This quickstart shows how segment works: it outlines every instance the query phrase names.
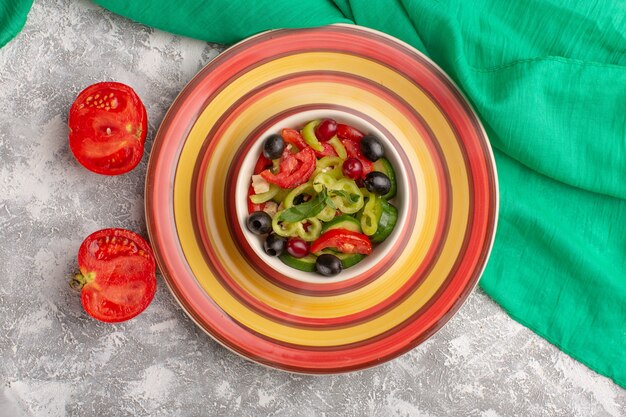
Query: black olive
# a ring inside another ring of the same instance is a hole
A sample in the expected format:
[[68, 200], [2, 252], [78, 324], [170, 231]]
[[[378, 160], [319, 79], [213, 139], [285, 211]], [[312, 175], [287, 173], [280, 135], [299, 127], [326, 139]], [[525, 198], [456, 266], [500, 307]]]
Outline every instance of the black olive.
[[305, 199], [305, 198], [304, 194], [300, 194], [296, 196], [293, 201], [293, 205], [298, 205], [303, 203]]
[[384, 173], [376, 171], [372, 171], [365, 177], [364, 184], [366, 189], [372, 193], [379, 195], [384, 195], [390, 192], [391, 186], [391, 182], [389, 178]]
[[287, 244], [287, 239], [278, 235], [272, 232], [266, 239], [264, 243], [264, 249], [267, 254], [271, 256], [279, 256], [285, 251]]
[[360, 147], [361, 151], [366, 158], [373, 162], [377, 161], [379, 159], [384, 156], [384, 148], [381, 142], [376, 136], [372, 135], [367, 135], [362, 138]]
[[321, 254], [317, 259], [315, 265], [316, 271], [322, 275], [327, 276], [331, 276], [339, 274], [342, 270], [342, 265], [341, 260], [337, 257], [331, 254]]
[[249, 215], [246, 222], [248, 230], [253, 233], [260, 235], [265, 234], [271, 231], [272, 227], [272, 218], [266, 213], [262, 211], [256, 211]]
[[263, 145], [263, 155], [267, 158], [271, 160], [276, 159], [280, 157], [284, 150], [285, 144], [284, 140], [281, 136], [277, 134], [273, 134], [266, 139]]

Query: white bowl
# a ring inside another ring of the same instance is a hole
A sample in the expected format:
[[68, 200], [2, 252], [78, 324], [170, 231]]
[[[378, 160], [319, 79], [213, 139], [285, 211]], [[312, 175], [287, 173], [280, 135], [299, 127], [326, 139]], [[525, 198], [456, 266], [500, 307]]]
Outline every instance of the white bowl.
[[[393, 246], [405, 224], [407, 219], [408, 203], [407, 169], [402, 163], [398, 150], [392, 140], [368, 121], [349, 113], [334, 109], [317, 109], [304, 111], [279, 120], [266, 130], [252, 146], [243, 161], [239, 171], [236, 186], [236, 212], [239, 225], [245, 237], [252, 248], [261, 260], [283, 275], [308, 283], [334, 283], [350, 279], [365, 273], [386, 256]], [[381, 243], [374, 246], [371, 254], [354, 266], [346, 269], [336, 276], [330, 277], [325, 277], [313, 272], [306, 272], [287, 266], [278, 258], [267, 255], [263, 248], [264, 236], [259, 236], [252, 233], [246, 228], [246, 220], [248, 216], [247, 200], [249, 188], [254, 167], [262, 150], [262, 146], [265, 139], [272, 134], [279, 134], [283, 128], [290, 128], [299, 129], [310, 120], [332, 118], [339, 123], [343, 123], [353, 126], [366, 134], [374, 134], [380, 138], [385, 148], [385, 156], [391, 163], [396, 174], [397, 188], [397, 194], [391, 201], [398, 210], [398, 218], [395, 228], [389, 237]]]

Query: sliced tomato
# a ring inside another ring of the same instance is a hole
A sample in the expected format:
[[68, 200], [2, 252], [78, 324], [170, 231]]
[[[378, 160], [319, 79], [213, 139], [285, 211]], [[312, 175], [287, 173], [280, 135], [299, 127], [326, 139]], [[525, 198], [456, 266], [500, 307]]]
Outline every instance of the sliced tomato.
[[279, 171], [276, 175], [268, 169], [264, 170], [260, 174], [265, 180], [282, 188], [293, 188], [309, 180], [316, 166], [316, 159], [314, 151], [310, 147], [306, 147], [295, 154], [291, 154], [286, 148], [281, 157]]
[[327, 156], [338, 156], [335, 150], [332, 145], [331, 145], [327, 142], [321, 142], [323, 149], [322, 151], [314, 151], [317, 157], [320, 158]]
[[324, 249], [329, 248], [337, 249], [340, 253], [355, 254], [360, 254], [369, 255], [372, 250], [372, 246], [368, 237], [364, 234], [344, 229], [332, 229], [321, 235], [310, 247], [310, 252], [314, 253], [318, 253]]
[[364, 134], [357, 129], [351, 126], [344, 124], [337, 124], [337, 135], [339, 139], [343, 139], [350, 140], [358, 142], [364, 137]]
[[153, 299], [156, 289], [156, 262], [149, 244], [140, 236], [133, 232], [122, 229], [105, 229], [96, 232], [87, 237], [80, 246], [78, 254], [78, 263], [80, 271], [72, 282], [74, 287], [81, 290], [81, 299], [83, 307], [87, 313], [96, 319], [105, 322], [120, 322], [133, 318], [144, 310]]
[[92, 85], [81, 92], [76, 99], [70, 110], [68, 123], [70, 131], [69, 138], [70, 149], [78, 161], [86, 168], [97, 173], [107, 175], [116, 175], [125, 173], [133, 169], [141, 160], [144, 150], [144, 145], [147, 133], [147, 114], [143, 104], [133, 89], [126, 85], [114, 82], [103, 82]]
[[296, 130], [286, 128], [282, 130], [281, 135], [286, 143], [296, 146], [300, 151], [308, 146], [304, 140], [300, 132]]
[[281, 157], [279, 165], [279, 172], [287, 174], [293, 173], [299, 165], [299, 161], [296, 157], [294, 153], [286, 146]]
[[255, 165], [254, 169], [253, 174], [259, 174], [264, 170], [272, 166], [272, 161], [269, 159], [265, 157], [263, 153], [261, 153]]
[[250, 199], [249, 197], [256, 194], [254, 188], [250, 185], [248, 192], [248, 196], [247, 200], [248, 210], [249, 214], [250, 214], [256, 211], [263, 211], [265, 208], [265, 203], [257, 204], [253, 203]]
[[349, 157], [358, 159], [361, 163], [363, 168], [362, 171], [362, 178], [365, 178], [366, 175], [373, 171], [373, 163], [362, 154], [360, 150], [360, 143], [352, 140], [346, 139], [342, 139], [341, 141], [345, 148], [348, 156]]
[[[264, 170], [272, 167], [272, 161], [265, 157], [263, 153], [261, 153], [255, 165], [253, 173], [255, 175], [259, 174]], [[256, 193], [254, 189], [251, 184], [248, 191], [247, 205], [248, 203], [248, 212], [251, 213], [255, 211], [262, 211], [265, 207], [265, 203], [259, 204], [255, 204], [248, 198]]]

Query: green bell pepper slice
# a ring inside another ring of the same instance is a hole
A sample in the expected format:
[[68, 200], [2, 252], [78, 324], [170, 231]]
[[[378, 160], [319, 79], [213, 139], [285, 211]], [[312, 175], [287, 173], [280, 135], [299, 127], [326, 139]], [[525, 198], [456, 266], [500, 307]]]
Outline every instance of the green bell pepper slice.
[[274, 184], [270, 184], [269, 191], [263, 193], [250, 195], [250, 199], [252, 203], [257, 204], [265, 203], [266, 202], [272, 199], [273, 199], [280, 189], [280, 187], [279, 187]]
[[326, 206], [321, 212], [316, 215], [316, 217], [320, 220], [324, 222], [326, 222], [330, 221], [334, 219], [336, 214], [336, 209], [332, 207], [328, 206]]
[[329, 193], [333, 202], [340, 211], [347, 214], [352, 214], [358, 212], [364, 205], [364, 196], [359, 188], [353, 180], [346, 178], [342, 178], [335, 183], [329, 190]]
[[364, 234], [371, 236], [375, 234], [378, 228], [379, 221], [382, 214], [382, 207], [380, 203], [381, 198], [378, 196], [362, 188], [366, 194], [367, 202], [364, 206], [361, 216], [361, 228]]
[[284, 189], [279, 187], [277, 192], [272, 199], [275, 202], [279, 204], [283, 202], [288, 193], [293, 190], [288, 189]]
[[324, 149], [323, 146], [319, 141], [316, 136], [314, 131], [316, 126], [322, 122], [319, 120], [313, 120], [305, 125], [302, 131], [302, 136], [305, 142], [313, 149], [321, 153]]
[[341, 158], [333, 156], [328, 156], [322, 158], [317, 161], [316, 168], [312, 175], [312, 179], [313, 178], [322, 173], [325, 169], [330, 168], [330, 169], [324, 172], [328, 174], [337, 179], [341, 178], [343, 176], [342, 171], [342, 167], [343, 161]]
[[[272, 228], [274, 232], [280, 236], [287, 237], [292, 237], [297, 236], [306, 241], [314, 241], [321, 235], [322, 223], [320, 220], [315, 217], [292, 223], [278, 220], [282, 211], [277, 212], [272, 221]], [[307, 227], [304, 226], [308, 223]]]
[[279, 221], [280, 214], [285, 210], [282, 210], [277, 212], [274, 216], [272, 220], [272, 228], [274, 232], [280, 236], [284, 237], [288, 237], [295, 236], [298, 223], [283, 222]]
[[317, 193], [312, 182], [309, 182], [302, 184], [293, 189], [288, 192], [282, 201], [284, 207], [289, 208], [293, 207], [293, 203], [296, 197], [302, 194], [308, 195], [312, 197], [316, 195]]
[[[321, 235], [322, 223], [319, 219], [315, 218], [310, 218], [305, 220], [298, 223], [296, 230], [296, 234], [304, 240], [309, 242], [317, 239]], [[304, 224], [308, 222], [308, 226], [305, 229]]]
[[322, 191], [325, 188], [330, 191], [335, 184], [336, 184], [338, 180], [330, 174], [326, 172], [324, 172], [315, 176], [313, 180], [313, 186], [314, 190], [318, 193]]
[[337, 209], [344, 213], [349, 214], [358, 212], [364, 206], [364, 198], [362, 192], [353, 180], [346, 178], [337, 179], [328, 173], [321, 173], [313, 179], [313, 188], [319, 193], [326, 187], [333, 203]]
[[334, 148], [334, 149], [338, 156], [343, 160], [347, 159], [347, 152], [345, 147], [336, 135], [327, 142]]

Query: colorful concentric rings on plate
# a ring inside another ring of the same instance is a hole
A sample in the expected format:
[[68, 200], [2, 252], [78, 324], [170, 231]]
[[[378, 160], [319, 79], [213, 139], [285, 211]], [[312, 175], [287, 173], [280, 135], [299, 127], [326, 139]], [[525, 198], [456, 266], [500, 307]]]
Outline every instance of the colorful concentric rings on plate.
[[[281, 112], [263, 124], [246, 139], [233, 160], [227, 176], [227, 184], [225, 191], [226, 210], [234, 239], [240, 246], [244, 254], [265, 278], [288, 290], [303, 294], [320, 295], [334, 295], [356, 290], [380, 276], [397, 258], [408, 241], [408, 231], [414, 227], [416, 219], [417, 193], [416, 175], [402, 147], [382, 125], [367, 115], [350, 108], [334, 105], [319, 105], [312, 104], [294, 107]], [[401, 235], [392, 251], [380, 262], [360, 275], [344, 281], [320, 284], [313, 284], [297, 280], [290, 276], [282, 274], [259, 258], [252, 249], [250, 243], [245, 239], [241, 223], [237, 221], [235, 211], [238, 203], [235, 191], [236, 182], [245, 156], [250, 152], [251, 148], [268, 126], [279, 124], [277, 120], [302, 112], [325, 109], [327, 115], [337, 111], [353, 115], [372, 124], [387, 137], [391, 139], [393, 147], [397, 149], [406, 172], [407, 185], [404, 197], [408, 202], [407, 214], [408, 220], [407, 228], [402, 228]], [[449, 190], [448, 178], [440, 150], [430, 131], [417, 113], [408, 113], [404, 115], [412, 124], [412, 128], [425, 138], [424, 142], [429, 148], [439, 189], [444, 191], [439, 198], [439, 213], [435, 240], [429, 242], [429, 260], [441, 247], [442, 239], [447, 227], [447, 205]], [[284, 90], [288, 84], [299, 84], [308, 85], [323, 80], [331, 83], [353, 85], [364, 90], [371, 89], [372, 94], [385, 96], [385, 100], [400, 104], [392, 93], [379, 86], [373, 86], [362, 80], [353, 80], [349, 73], [341, 76], [326, 71], [315, 74], [307, 73], [297, 75], [273, 85], [259, 89], [260, 94], [271, 93], [273, 89]], [[259, 97], [254, 94], [247, 98], [253, 101]], [[202, 193], [204, 188], [201, 182], [197, 193]], [[202, 167], [206, 166], [207, 153]], [[200, 230], [207, 230], [201, 223]], [[203, 171], [199, 175], [203, 179]]]
[[[265, 32], [236, 45], [208, 64], [185, 88], [166, 115], [153, 146], [146, 184], [146, 211], [150, 236], [164, 279], [182, 306], [200, 327], [225, 346], [250, 359], [275, 368], [304, 373], [333, 373], [350, 371], [376, 365], [408, 351], [439, 329], [458, 309], [477, 282], [489, 255], [497, 219], [497, 183], [493, 158], [484, 130], [468, 104], [446, 75], [422, 54], [385, 34], [355, 26], [337, 25], [321, 28]], [[241, 242], [234, 216], [233, 184], [242, 156], [264, 127], [291, 113], [309, 109], [342, 109], [378, 124], [396, 142], [409, 176], [406, 181], [412, 191], [406, 224], [383, 264], [369, 273], [330, 285], [304, 283], [273, 272]]]

